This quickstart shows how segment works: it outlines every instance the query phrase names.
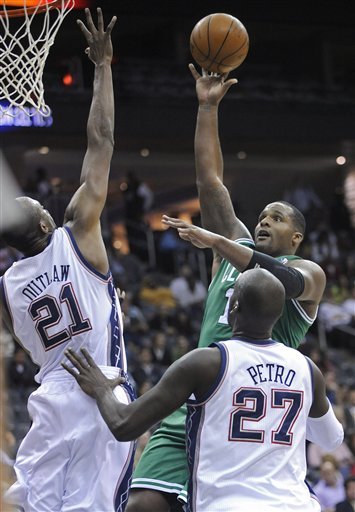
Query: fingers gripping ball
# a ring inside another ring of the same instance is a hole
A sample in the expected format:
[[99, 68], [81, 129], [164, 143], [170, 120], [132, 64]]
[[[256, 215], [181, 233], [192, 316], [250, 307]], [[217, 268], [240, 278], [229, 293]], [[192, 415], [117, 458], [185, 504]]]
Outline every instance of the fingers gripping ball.
[[228, 14], [220, 13], [215, 13], [205, 17], [198, 22], [193, 29], [190, 38], [190, 48], [192, 56], [197, 63], [204, 69], [210, 72], [222, 74], [227, 73], [241, 65], [247, 55], [249, 48], [249, 39], [248, 34], [243, 24], [236, 18]]

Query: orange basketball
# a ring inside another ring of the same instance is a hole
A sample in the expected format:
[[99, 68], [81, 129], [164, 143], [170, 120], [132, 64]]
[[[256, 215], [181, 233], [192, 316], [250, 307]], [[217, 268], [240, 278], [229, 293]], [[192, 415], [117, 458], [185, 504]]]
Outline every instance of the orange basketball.
[[204, 69], [210, 72], [221, 74], [227, 73], [241, 65], [247, 55], [249, 47], [249, 39], [248, 34], [243, 24], [236, 18], [228, 14], [220, 13], [214, 13], [205, 17], [198, 22], [193, 29], [190, 38], [190, 48], [192, 56], [197, 63]]

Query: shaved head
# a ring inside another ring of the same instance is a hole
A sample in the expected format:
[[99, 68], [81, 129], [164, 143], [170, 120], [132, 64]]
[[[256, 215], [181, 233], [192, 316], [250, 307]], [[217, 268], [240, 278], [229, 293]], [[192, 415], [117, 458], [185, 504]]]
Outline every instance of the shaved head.
[[240, 274], [236, 281], [233, 294], [231, 298], [228, 320], [233, 329], [233, 332], [242, 330], [245, 336], [261, 333], [271, 332], [274, 325], [281, 315], [283, 310], [285, 299], [285, 290], [283, 285], [275, 276], [265, 269], [259, 268], [246, 271]]
[[17, 213], [18, 221], [8, 230], [0, 235], [7, 244], [26, 254], [31, 252], [34, 246], [42, 239], [47, 237], [56, 227], [54, 220], [38, 201], [28, 197], [19, 197], [14, 200], [13, 207]]

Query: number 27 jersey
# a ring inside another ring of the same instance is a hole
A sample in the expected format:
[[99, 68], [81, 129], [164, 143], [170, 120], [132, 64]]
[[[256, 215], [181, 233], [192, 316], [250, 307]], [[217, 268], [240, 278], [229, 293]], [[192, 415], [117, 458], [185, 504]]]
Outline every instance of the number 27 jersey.
[[261, 512], [269, 512], [279, 510], [290, 512], [307, 512], [320, 509], [311, 496], [308, 488], [304, 482], [307, 470], [305, 452], [306, 423], [313, 397], [311, 368], [305, 357], [297, 351], [273, 340], [254, 341], [239, 338], [216, 343], [221, 353], [221, 368], [216, 381], [206, 395], [198, 401], [192, 395], [188, 401], [187, 434], [188, 461], [190, 468], [189, 497], [188, 511], [223, 511], [254, 512], [258, 503]]
[[120, 306], [110, 273], [103, 275], [93, 268], [83, 257], [69, 227], [55, 229], [46, 248], [40, 253], [32, 257], [25, 258], [13, 264], [2, 277], [2, 289], [4, 302], [12, 321], [14, 332], [19, 341], [40, 369], [35, 379], [40, 383], [48, 372], [65, 372], [60, 363], [65, 359], [64, 350], [70, 347], [77, 351], [80, 347], [85, 347], [98, 365], [121, 367], [126, 372], [126, 361], [122, 333], [122, 322]]

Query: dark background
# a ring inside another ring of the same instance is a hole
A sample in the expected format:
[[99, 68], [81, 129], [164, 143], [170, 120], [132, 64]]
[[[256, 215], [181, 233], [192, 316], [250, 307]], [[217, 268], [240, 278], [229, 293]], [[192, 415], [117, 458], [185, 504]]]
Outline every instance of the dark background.
[[[91, 8], [101, 5], [107, 23], [113, 14], [119, 18], [113, 36], [115, 54], [113, 68], [116, 96], [116, 149], [112, 167], [112, 191], [116, 190], [127, 169], [132, 168], [160, 195], [162, 203], [194, 195], [193, 138], [197, 105], [193, 80], [187, 67], [190, 61], [189, 38], [192, 29], [199, 19], [213, 12], [226, 12], [239, 18], [248, 30], [250, 41], [249, 55], [241, 67], [232, 73], [240, 82], [229, 91], [220, 108], [220, 132], [226, 167], [226, 181], [233, 194], [239, 196], [242, 210], [253, 197], [256, 211], [260, 204], [277, 197], [298, 178], [315, 186], [318, 193], [328, 201], [341, 184], [346, 168], [336, 165], [335, 158], [341, 154], [351, 157], [355, 126], [355, 6], [352, 0], [322, 1], [209, 1], [107, 1], [100, 2], [90, 1]], [[76, 186], [86, 142], [85, 125], [91, 97], [92, 65], [84, 54], [85, 42], [75, 22], [76, 18], [85, 19], [83, 10], [74, 10], [64, 21], [48, 57], [44, 75], [45, 97], [53, 112], [53, 127], [6, 130], [1, 133], [0, 140], [8, 160], [20, 183], [39, 165], [46, 167], [50, 175], [65, 178], [68, 189]], [[75, 80], [71, 87], [62, 86], [62, 78], [70, 70]], [[39, 146], [47, 146], [51, 149], [45, 156], [38, 153]], [[143, 158], [140, 153], [142, 148], [148, 148], [151, 156]], [[246, 159], [239, 159], [241, 151], [246, 153]], [[119, 194], [112, 199], [119, 201]]]

